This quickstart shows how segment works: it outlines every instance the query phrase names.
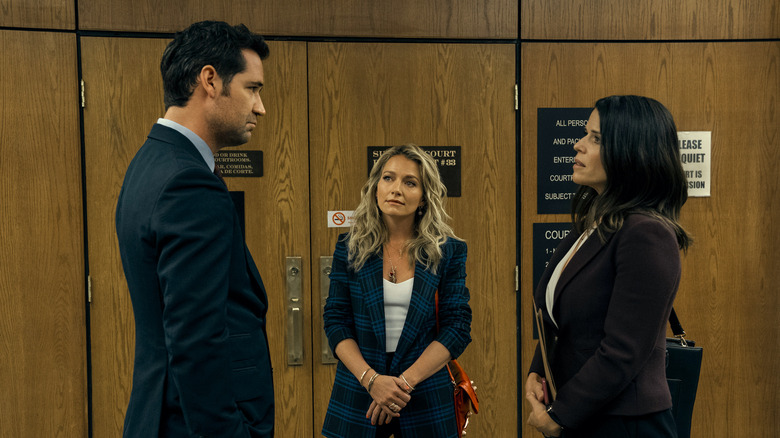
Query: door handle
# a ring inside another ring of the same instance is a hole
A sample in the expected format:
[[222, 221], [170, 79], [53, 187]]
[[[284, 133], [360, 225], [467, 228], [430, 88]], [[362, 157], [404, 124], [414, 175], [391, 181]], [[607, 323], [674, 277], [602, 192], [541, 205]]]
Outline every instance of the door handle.
[[286, 257], [286, 277], [287, 299], [287, 328], [286, 332], [287, 362], [288, 366], [298, 366], [303, 365], [303, 344], [302, 285], [302, 261], [300, 256], [295, 257]]
[[339, 361], [334, 356], [329, 346], [328, 340], [324, 328], [324, 310], [327, 298], [328, 298], [330, 281], [329, 276], [332, 267], [333, 257], [331, 256], [320, 256], [320, 279], [321, 311], [323, 316], [322, 320], [321, 339], [321, 358], [322, 364], [335, 364]]

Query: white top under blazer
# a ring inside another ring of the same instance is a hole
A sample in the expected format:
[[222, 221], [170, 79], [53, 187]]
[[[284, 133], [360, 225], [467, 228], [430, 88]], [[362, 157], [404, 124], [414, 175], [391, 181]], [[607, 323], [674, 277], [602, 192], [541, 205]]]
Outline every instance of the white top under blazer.
[[389, 353], [395, 352], [402, 332], [409, 307], [412, 293], [414, 277], [399, 283], [393, 283], [386, 279], [383, 279], [384, 302], [386, 334], [386, 352]]

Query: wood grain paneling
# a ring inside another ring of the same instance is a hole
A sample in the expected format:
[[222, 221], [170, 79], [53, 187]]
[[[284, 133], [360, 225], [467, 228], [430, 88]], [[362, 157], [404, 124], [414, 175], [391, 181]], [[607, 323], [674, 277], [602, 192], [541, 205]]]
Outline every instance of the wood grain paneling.
[[129, 2], [121, 0], [80, 0], [79, 5], [79, 20], [82, 29], [99, 30], [170, 32], [181, 30], [193, 22], [208, 19], [224, 20], [230, 23], [244, 23], [257, 33], [271, 35], [418, 38], [517, 38], [518, 1], [514, 0], [378, 0], [374, 1], [354, 0], [279, 0], [259, 2], [247, 0], [227, 2], [191, 2], [187, 0], [174, 0], [163, 2], [148, 0]]
[[[310, 139], [311, 143], [312, 259], [332, 255], [337, 235], [346, 229], [326, 228], [326, 211], [331, 210], [353, 210], [359, 202], [359, 193], [367, 175], [367, 146], [394, 145], [413, 142], [424, 146], [462, 146], [462, 197], [448, 199], [447, 204], [456, 234], [465, 239], [469, 246], [466, 283], [470, 290], [473, 315], [472, 342], [460, 360], [478, 387], [481, 411], [473, 420], [468, 435], [478, 437], [508, 437], [517, 435], [516, 350], [516, 328], [514, 277], [515, 255], [515, 116], [513, 97], [515, 77], [515, 46], [511, 44], [482, 45], [434, 44], [347, 44], [311, 43], [309, 52]], [[315, 425], [322, 425], [336, 366], [323, 366], [315, 362]], [[321, 315], [314, 314], [313, 326], [321, 328]], [[319, 351], [319, 337], [314, 336], [314, 351]], [[319, 284], [312, 288], [314, 297], [319, 297]]]
[[90, 315], [93, 417], [93, 436], [120, 437], [132, 385], [135, 330], [132, 307], [121, 263], [114, 224], [115, 209], [125, 172], [130, 161], [145, 140], [150, 126], [163, 114], [162, 87], [159, 70], [159, 58], [167, 44], [165, 40], [82, 38], [82, 65], [86, 102], [84, 110], [86, 194], [90, 276], [93, 290]]
[[[0, 31], [0, 65], [14, 67], [6, 70], [10, 74], [0, 85], [1, 100], [0, 109], [0, 290], [0, 437], [82, 437], [87, 435], [87, 395], [83, 224], [75, 36], [58, 33]], [[56, 69], [45, 67], [56, 64]]]
[[[89, 249], [93, 294], [91, 309], [94, 437], [120, 437], [132, 383], [135, 332], [132, 309], [119, 255], [114, 223], [116, 203], [127, 166], [157, 119], [164, 114], [162, 83], [159, 70], [159, 60], [168, 40], [119, 38], [82, 38], [83, 77], [86, 83], [87, 104], [84, 113]], [[276, 432], [278, 436], [311, 436], [311, 419], [311, 355], [307, 348], [304, 352], [306, 361], [303, 366], [287, 367], [285, 343], [286, 311], [285, 256], [308, 256], [308, 199], [305, 43], [274, 42], [269, 44], [272, 54], [264, 63], [266, 85], [262, 95], [268, 114], [262, 118], [249, 143], [237, 149], [263, 151], [264, 175], [259, 178], [227, 178], [230, 191], [244, 191], [247, 244], [262, 275], [269, 299], [268, 327], [276, 400]], [[304, 330], [309, 331], [310, 303], [303, 302]], [[304, 287], [308, 286], [310, 273], [304, 272]], [[305, 334], [305, 345], [310, 342]]]
[[[536, 109], [540, 107], [591, 107], [597, 98], [613, 94], [639, 94], [656, 98], [670, 108], [680, 131], [712, 131], [712, 197], [690, 199], [683, 208], [681, 221], [696, 239], [683, 261], [683, 276], [675, 306], [689, 336], [704, 348], [704, 361], [693, 421], [693, 437], [772, 436], [780, 427], [777, 416], [780, 361], [776, 339], [780, 335], [778, 299], [780, 240], [768, 222], [780, 214], [780, 175], [775, 171], [780, 155], [777, 145], [780, 122], [778, 103], [780, 96], [780, 42], [731, 43], [528, 43], [522, 45], [522, 243], [522, 260], [531, 260], [531, 223], [568, 221], [568, 215], [536, 215]], [[527, 369], [535, 342], [531, 340], [531, 317], [522, 320], [523, 373]], [[531, 263], [522, 264], [523, 315], [531, 315]], [[523, 431], [533, 437], [531, 429], [526, 426]]]
[[[262, 95], [267, 115], [260, 119], [250, 142], [242, 146], [224, 150], [262, 150], [264, 174], [259, 178], [226, 178], [230, 191], [244, 191], [246, 206], [246, 241], [263, 280], [268, 296], [267, 330], [274, 377], [275, 407], [275, 437], [302, 437], [315, 436], [319, 425], [312, 425], [312, 364], [317, 357], [311, 348], [311, 336], [319, 336], [319, 331], [312, 328], [312, 310], [315, 302], [306, 299], [314, 273], [305, 267], [310, 266], [309, 178], [306, 44], [302, 42], [269, 42], [271, 54], [263, 63], [265, 80]], [[299, 306], [302, 320], [303, 364], [298, 366], [287, 365], [287, 334], [288, 306], [285, 258], [291, 256], [302, 257], [302, 286], [303, 299]]]
[[48, 29], [75, 29], [75, 2], [71, 0], [0, 0], [0, 26], [7, 27], [41, 28]]
[[636, 0], [521, 0], [520, 32], [523, 39], [603, 40], [673, 40], [741, 39], [780, 38], [780, 8], [775, 0], [729, 0], [689, 1], [667, 0], [652, 1]]

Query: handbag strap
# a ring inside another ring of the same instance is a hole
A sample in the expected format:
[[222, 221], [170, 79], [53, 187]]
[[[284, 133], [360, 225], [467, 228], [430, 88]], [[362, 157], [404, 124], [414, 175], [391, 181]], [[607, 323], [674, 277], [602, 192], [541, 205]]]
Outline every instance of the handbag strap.
[[682, 346], [688, 346], [688, 343], [685, 337], [686, 334], [675, 312], [674, 308], [672, 308], [669, 318], [669, 322], [673, 333], [676, 338], [679, 338]]

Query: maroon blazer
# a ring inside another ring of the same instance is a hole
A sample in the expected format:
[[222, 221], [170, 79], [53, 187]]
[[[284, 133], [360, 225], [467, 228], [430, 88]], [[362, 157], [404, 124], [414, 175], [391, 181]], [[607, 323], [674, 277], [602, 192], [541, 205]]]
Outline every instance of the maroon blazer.
[[[631, 214], [626, 219], [621, 229], [607, 237], [603, 244], [595, 232], [588, 238], [563, 271], [555, 290], [553, 312], [558, 328], [554, 328], [546, 309], [545, 292], [553, 270], [578, 238], [577, 232], [572, 232], [559, 244], [533, 296], [543, 312], [546, 328], [558, 340], [552, 354], [551, 369], [558, 393], [552, 408], [564, 427], [575, 429], [590, 421], [598, 421], [598, 415], [640, 415], [670, 409], [672, 403], [665, 377], [665, 349], [666, 325], [679, 284], [681, 272], [679, 249], [674, 232], [660, 221], [645, 215]], [[540, 352], [538, 346], [529, 371], [545, 376]]]

